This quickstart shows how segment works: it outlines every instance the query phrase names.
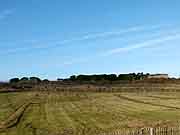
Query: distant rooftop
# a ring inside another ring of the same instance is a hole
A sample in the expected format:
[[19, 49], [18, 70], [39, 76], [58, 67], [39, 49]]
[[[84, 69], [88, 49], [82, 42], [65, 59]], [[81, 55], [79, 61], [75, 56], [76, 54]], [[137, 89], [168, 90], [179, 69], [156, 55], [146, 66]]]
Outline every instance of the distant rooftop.
[[168, 79], [169, 78], [168, 74], [151, 74], [147, 77], [150, 78], [163, 78]]

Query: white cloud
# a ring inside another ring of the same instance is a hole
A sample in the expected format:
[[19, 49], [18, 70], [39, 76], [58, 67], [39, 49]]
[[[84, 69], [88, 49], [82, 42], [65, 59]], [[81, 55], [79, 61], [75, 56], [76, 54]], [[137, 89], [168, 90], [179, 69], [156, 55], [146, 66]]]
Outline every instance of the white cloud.
[[[99, 57], [105, 57], [111, 55], [117, 54], [123, 52], [131, 51], [137, 49], [145, 48], [146, 47], [150, 47], [155, 45], [159, 45], [157, 44], [162, 43], [168, 41], [174, 40], [179, 38], [180, 40], [180, 33], [177, 33], [173, 35], [163, 36], [159, 37], [161, 38], [157, 38], [145, 41], [141, 43], [137, 43], [126, 47], [121, 48], [117, 48], [109, 50], [106, 52], [102, 54], [98, 55], [98, 54], [94, 56]], [[64, 62], [64, 66], [72, 65], [73, 64], [77, 63], [88, 62], [88, 61], [93, 59], [94, 58], [95, 60], [95, 57], [90, 57], [92, 58], [87, 58], [81, 59], [83, 58], [76, 59], [69, 61]]]
[[138, 43], [124, 47], [112, 49], [108, 51], [103, 54], [105, 56], [111, 55], [123, 52], [130, 51], [135, 49], [139, 49], [152, 46], [157, 45], [160, 43], [164, 43], [163, 42], [172, 40], [180, 38], [180, 33], [176, 33], [178, 34], [170, 35], [158, 38], [145, 41], [141, 43]]
[[[7, 52], [1, 52], [1, 54], [9, 54], [19, 52], [26, 51], [32, 49], [45, 49], [58, 47], [58, 46], [70, 43], [73, 43], [78, 41], [82, 41], [96, 39], [104, 38], [108, 38], [112, 36], [117, 36], [132, 32], [138, 32], [147, 30], [151, 30], [160, 28], [163, 25], [154, 25], [152, 26], [147, 27], [143, 26], [137, 26], [131, 27], [124, 29], [123, 29], [116, 31], [112, 31], [99, 33], [93, 34], [89, 34], [79, 37], [77, 37], [70, 39], [59, 41], [48, 43], [51, 45], [44, 45], [28, 46], [18, 48], [14, 48], [7, 50], [5, 51]], [[37, 41], [36, 39], [35, 41]]]
[[9, 16], [13, 13], [13, 10], [11, 9], [7, 9], [0, 12], [0, 20], [2, 20]]
[[124, 29], [123, 29], [116, 31], [112, 31], [99, 33], [93, 34], [88, 34], [80, 37], [74, 38], [68, 40], [64, 40], [56, 43], [59, 44], [63, 44], [72, 42], [77, 41], [82, 41], [86, 40], [95, 39], [104, 38], [112, 36], [120, 35], [132, 32], [135, 32], [147, 30], [157, 29], [161, 27], [163, 25], [155, 25], [147, 27], [143, 26], [137, 26], [131, 27]]

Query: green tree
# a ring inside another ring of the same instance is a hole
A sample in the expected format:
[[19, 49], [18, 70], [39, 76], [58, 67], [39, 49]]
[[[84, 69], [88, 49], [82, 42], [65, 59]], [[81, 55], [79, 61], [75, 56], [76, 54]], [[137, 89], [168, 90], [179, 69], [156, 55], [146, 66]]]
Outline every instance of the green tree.
[[70, 80], [73, 81], [77, 80], [76, 79], [76, 77], [77, 76], [74, 75], [70, 76]]
[[19, 78], [12, 78], [12, 80], [11, 78], [9, 82], [12, 83], [18, 83], [20, 81]]
[[33, 83], [40, 83], [41, 81], [41, 79], [37, 77], [30, 77], [30, 82]]
[[28, 77], [24, 77], [19, 80], [21, 81], [28, 81], [30, 79]]

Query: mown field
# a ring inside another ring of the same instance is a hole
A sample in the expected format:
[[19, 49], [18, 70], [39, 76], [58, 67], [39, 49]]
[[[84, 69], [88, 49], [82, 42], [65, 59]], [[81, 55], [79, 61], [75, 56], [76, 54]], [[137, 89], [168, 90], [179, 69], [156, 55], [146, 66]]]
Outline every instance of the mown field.
[[78, 92], [80, 93], [72, 92], [19, 92], [15, 93], [0, 93], [0, 135], [70, 135], [93, 135], [99, 134], [105, 132], [112, 132], [118, 129], [150, 127], [165, 126], [175, 126], [179, 123], [180, 117], [180, 92], [135, 92], [137, 93], [130, 92], [108, 93]]

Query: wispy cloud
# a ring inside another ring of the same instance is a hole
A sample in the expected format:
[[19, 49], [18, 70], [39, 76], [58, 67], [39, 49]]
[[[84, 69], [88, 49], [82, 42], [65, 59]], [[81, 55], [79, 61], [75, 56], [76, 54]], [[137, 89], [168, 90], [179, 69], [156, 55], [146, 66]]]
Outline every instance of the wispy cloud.
[[78, 58], [73, 60], [64, 62], [63, 65], [66, 66], [78, 63], [84, 63], [89, 61], [95, 58], [96, 57], [104, 57], [120, 53], [125, 52], [132, 51], [136, 49], [141, 49], [146, 47], [150, 47], [159, 45], [160, 43], [164, 43], [164, 42], [173, 40], [180, 39], [180, 33], [177, 33], [173, 35], [163, 36], [149, 40], [143, 41], [145, 42], [133, 44], [125, 47], [112, 49], [107, 51], [108, 52], [97, 54], [96, 53], [95, 57], [83, 58], [84, 59], [80, 58], [78, 60]]
[[145, 26], [137, 26], [131, 27], [124, 29], [123, 29], [116, 31], [112, 31], [99, 33], [93, 34], [88, 34], [80, 37], [74, 38], [71, 39], [58, 42], [57, 43], [61, 44], [77, 41], [82, 41], [91, 39], [104, 38], [108, 37], [113, 36], [124, 34], [131, 32], [135, 32], [139, 31], [148, 30], [156, 29], [162, 27], [159, 25], [155, 25], [147, 27]]
[[[152, 26], [135, 26], [119, 30], [116, 31], [102, 32], [103, 33], [88, 34], [82, 36], [69, 39], [65, 40], [58, 41], [52, 42], [47, 45], [42, 44], [44, 45], [29, 46], [27, 47], [28, 46], [17, 48], [13, 48], [8, 50], [7, 49], [5, 53], [8, 54], [19, 52], [30, 50], [38, 49], [42, 49], [55, 48], [65, 44], [76, 43], [74, 42], [89, 40], [102, 39], [100, 38], [105, 39], [106, 39], [110, 37], [116, 36], [120, 36], [121, 35], [130, 33], [143, 31], [150, 30], [150, 31], [161, 28], [163, 26], [161, 25], [154, 25]], [[2, 53], [4, 54], [4, 52]]]
[[11, 15], [12, 13], [13, 15], [13, 9], [5, 9], [7, 10], [0, 11], [0, 20], [2, 20]]
[[[72, 43], [79, 41], [93, 40], [98, 39], [103, 39], [115, 36], [118, 36], [130, 33], [137, 32], [146, 31], [150, 31], [154, 30], [159, 29], [165, 25], [152, 25], [153, 26], [133, 26], [126, 28], [122, 29], [124, 28], [114, 31], [110, 31], [98, 33], [92, 34], [87, 34], [82, 36], [69, 39], [60, 41], [54, 43], [54, 45], [50, 46], [44, 46], [41, 48], [45, 47], [43, 48], [50, 47], [54, 47], [65, 44]], [[36, 48], [40, 48], [42, 47], [38, 47]], [[166, 26], [170, 26], [168, 25], [166, 25]]]
[[172, 40], [179, 39], [180, 39], [180, 33], [177, 33], [173, 35], [169, 35], [167, 36], [161, 37], [154, 39], [148, 40], [141, 43], [138, 43], [124, 47], [112, 49], [106, 52], [104, 55], [105, 56], [111, 55], [123, 52], [130, 51], [135, 49], [139, 49], [147, 47], [152, 47], [150, 46], [159, 45], [157, 44]]

